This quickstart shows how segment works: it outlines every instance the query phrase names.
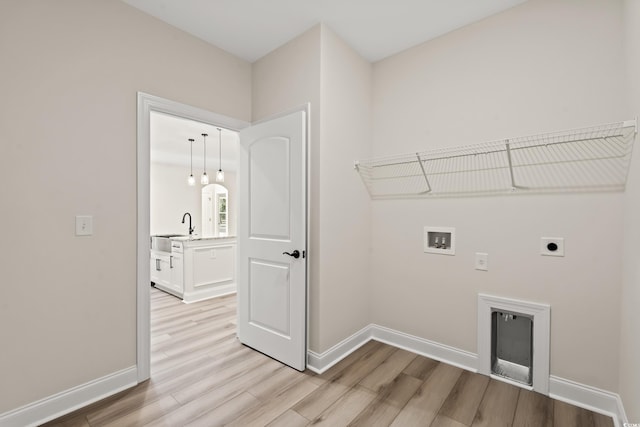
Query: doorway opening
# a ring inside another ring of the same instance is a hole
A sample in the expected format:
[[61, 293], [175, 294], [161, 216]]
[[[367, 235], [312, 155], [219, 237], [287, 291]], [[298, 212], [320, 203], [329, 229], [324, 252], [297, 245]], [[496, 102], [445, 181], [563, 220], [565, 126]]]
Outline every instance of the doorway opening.
[[[146, 381], [150, 376], [151, 370], [150, 362], [151, 348], [150, 332], [151, 328], [150, 319], [150, 275], [153, 265], [149, 264], [151, 245], [151, 197], [152, 133], [151, 122], [153, 114], [158, 114], [212, 127], [216, 130], [211, 132], [212, 137], [207, 142], [207, 150], [217, 157], [217, 127], [236, 133], [249, 125], [249, 123], [144, 93], [138, 93], [137, 130], [137, 243], [137, 286], [136, 290], [137, 320], [137, 358], [138, 382]], [[182, 224], [181, 220], [186, 212], [178, 212], [177, 218], [172, 217], [168, 220], [177, 222], [180, 229], [175, 233], [166, 234], [188, 234], [188, 224]], [[184, 135], [182, 158], [189, 159], [189, 150], [188, 139], [196, 137]], [[198, 209], [191, 213], [199, 218], [201, 214], [201, 195], [198, 189], [197, 198]], [[186, 167], [181, 181], [186, 187], [190, 168]], [[215, 177], [215, 168], [220, 162], [210, 162], [212, 176]], [[232, 212], [233, 197], [228, 198], [228, 213]], [[232, 232], [233, 222], [229, 216], [228, 232]], [[204, 141], [200, 147], [203, 153]], [[170, 264], [174, 261], [169, 257]]]
[[[217, 196], [219, 231], [228, 235], [212, 239], [227, 239], [234, 230], [234, 199], [239, 199], [238, 213], [242, 227], [239, 231], [238, 251], [228, 248], [200, 248], [203, 239], [192, 239], [193, 217], [190, 212], [183, 212], [181, 223], [188, 234], [169, 235], [170, 245], [183, 258], [185, 303], [188, 286], [197, 287], [196, 273], [190, 274], [186, 271], [198, 254], [202, 260], [217, 260], [229, 256], [237, 257], [239, 285], [247, 284], [248, 267], [252, 268], [251, 277], [255, 286], [242, 289], [238, 304], [242, 309], [237, 321], [238, 336], [241, 343], [253, 348], [269, 347], [264, 353], [298, 370], [304, 370], [306, 360], [307, 296], [306, 254], [307, 224], [308, 219], [306, 190], [308, 186], [307, 166], [308, 122], [309, 104], [288, 113], [268, 119], [246, 129], [250, 124], [182, 104], [145, 94], [138, 93], [138, 170], [137, 189], [138, 198], [137, 251], [137, 361], [138, 381], [142, 382], [150, 377], [151, 370], [150, 315], [150, 272], [153, 266], [149, 264], [151, 225], [151, 116], [156, 113], [194, 121], [201, 125], [212, 125], [219, 132], [223, 129], [242, 133], [239, 167], [242, 177], [236, 198], [225, 183], [228, 193]], [[274, 320], [276, 331], [283, 318], [288, 319], [288, 326], [292, 332], [290, 340], [284, 342], [260, 335], [244, 333], [256, 325]], [[276, 282], [287, 282], [287, 286], [277, 287], [281, 292], [286, 291], [280, 298], [265, 292], [260, 283], [272, 284]], [[204, 154], [207, 132], [202, 132], [203, 162], [201, 184], [208, 185], [207, 158]], [[185, 168], [182, 181], [191, 184], [195, 177], [190, 169]], [[282, 315], [277, 304], [272, 303], [287, 300], [288, 314]], [[212, 296], [198, 293], [192, 301], [197, 301]], [[276, 246], [262, 247], [264, 242], [275, 242]], [[196, 142], [189, 136], [182, 136], [189, 143]], [[193, 249], [191, 256], [186, 253], [188, 245]], [[281, 274], [285, 270], [291, 270], [292, 274]], [[219, 170], [217, 176], [228, 175]], [[251, 311], [246, 307], [251, 299]], [[260, 289], [265, 298], [259, 298]], [[174, 261], [170, 256], [169, 265]], [[186, 219], [192, 220], [188, 226]]]
[[[236, 226], [238, 190], [236, 184], [239, 137], [237, 132], [174, 115], [152, 111], [150, 115], [150, 237], [152, 243], [150, 273], [152, 286], [177, 297], [187, 304], [236, 292]], [[211, 165], [221, 166], [217, 174], [211, 173]], [[216, 179], [216, 184], [209, 184], [209, 176]]]

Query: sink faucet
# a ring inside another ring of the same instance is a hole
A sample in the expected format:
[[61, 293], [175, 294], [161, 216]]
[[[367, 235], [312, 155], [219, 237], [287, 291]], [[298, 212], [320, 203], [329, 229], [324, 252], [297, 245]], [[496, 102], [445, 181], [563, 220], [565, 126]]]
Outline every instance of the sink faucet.
[[183, 225], [185, 223], [185, 219], [188, 214], [189, 218], [189, 235], [191, 236], [194, 230], [194, 229], [192, 226], [192, 218], [190, 213], [188, 212], [186, 212], [183, 216], [182, 221]]

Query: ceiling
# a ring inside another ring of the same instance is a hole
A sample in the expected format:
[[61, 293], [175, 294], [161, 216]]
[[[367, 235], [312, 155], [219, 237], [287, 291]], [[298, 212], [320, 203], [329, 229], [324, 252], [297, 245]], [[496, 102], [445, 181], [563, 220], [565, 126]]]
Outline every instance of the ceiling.
[[[207, 157], [207, 172], [210, 177], [214, 176], [219, 167], [219, 133], [217, 127], [191, 120], [152, 111], [150, 117], [151, 162], [182, 166], [190, 169], [190, 145], [189, 138], [193, 138], [193, 175], [198, 178], [203, 171], [204, 155], [203, 133], [209, 134], [206, 139]], [[237, 132], [224, 129], [221, 129], [222, 151], [222, 170], [227, 171], [235, 171], [237, 167], [239, 136]], [[185, 180], [188, 174], [186, 170]]]
[[[257, 60], [320, 22], [326, 24], [367, 60], [374, 62], [441, 35], [522, 3], [527, 0], [223, 0], [121, 0], [126, 3], [250, 62]], [[194, 138], [193, 151], [194, 176], [202, 173], [203, 155], [202, 133], [207, 133], [207, 168], [209, 175], [219, 167], [217, 127], [155, 112], [151, 118], [151, 162], [188, 166], [190, 162], [188, 138]], [[237, 132], [222, 130], [222, 166], [224, 170], [234, 170], [237, 164], [238, 138]]]
[[325, 23], [362, 56], [371, 62], [377, 61], [406, 49], [522, 3], [527, 0], [195, 0], [122, 0], [130, 5], [252, 63], [320, 22]]

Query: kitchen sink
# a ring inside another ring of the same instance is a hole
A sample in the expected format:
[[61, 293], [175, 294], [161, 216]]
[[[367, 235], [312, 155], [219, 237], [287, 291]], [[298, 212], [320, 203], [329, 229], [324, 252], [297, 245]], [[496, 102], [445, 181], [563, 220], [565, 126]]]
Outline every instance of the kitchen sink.
[[166, 234], [160, 235], [151, 236], [151, 249], [154, 250], [167, 252], [171, 252], [171, 238], [178, 237], [189, 237], [184, 235], [178, 234]]

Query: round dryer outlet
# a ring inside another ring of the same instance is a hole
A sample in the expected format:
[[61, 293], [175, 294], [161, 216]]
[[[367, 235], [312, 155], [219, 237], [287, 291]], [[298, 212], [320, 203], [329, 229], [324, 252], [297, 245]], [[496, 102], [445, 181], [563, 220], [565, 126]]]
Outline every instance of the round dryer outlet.
[[551, 256], [564, 257], [564, 238], [544, 237], [541, 240], [540, 254], [546, 256]]

